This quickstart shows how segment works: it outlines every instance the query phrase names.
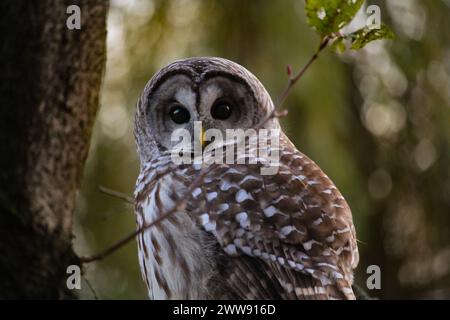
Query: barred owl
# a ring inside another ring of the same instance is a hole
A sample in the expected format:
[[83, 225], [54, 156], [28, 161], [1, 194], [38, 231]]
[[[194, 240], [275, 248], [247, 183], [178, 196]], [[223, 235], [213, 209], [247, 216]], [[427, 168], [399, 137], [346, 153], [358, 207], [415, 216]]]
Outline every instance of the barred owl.
[[[177, 129], [194, 130], [194, 121], [201, 121], [203, 129], [213, 128], [222, 132], [232, 129], [280, 129], [278, 119], [269, 117], [274, 107], [270, 96], [257, 78], [242, 66], [221, 58], [190, 58], [173, 62], [159, 71], [147, 84], [138, 102], [135, 118], [135, 135], [141, 166], [135, 192], [135, 210], [138, 228], [141, 228], [170, 211], [174, 213], [137, 236], [140, 267], [151, 299], [355, 299], [352, 287], [354, 269], [358, 262], [358, 252], [350, 208], [334, 184], [313, 161], [296, 149], [283, 132], [280, 133], [277, 149], [279, 157], [276, 174], [262, 174], [263, 158], [256, 163], [226, 162], [217, 164], [205, 171], [207, 163], [174, 163], [172, 155], [176, 142], [170, 136]], [[202, 172], [204, 176], [195, 188], [190, 187]], [[273, 151], [270, 143], [260, 147]], [[223, 148], [223, 143], [212, 150]]]

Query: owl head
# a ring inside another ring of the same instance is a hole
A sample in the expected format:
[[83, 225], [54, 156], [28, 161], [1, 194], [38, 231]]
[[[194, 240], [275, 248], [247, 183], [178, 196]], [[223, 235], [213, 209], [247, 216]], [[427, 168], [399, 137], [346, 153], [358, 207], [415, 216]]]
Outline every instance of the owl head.
[[[256, 77], [246, 69], [238, 64], [222, 58], [204, 57], [195, 57], [176, 61], [163, 68], [154, 75], [146, 85], [143, 92], [138, 101], [135, 117], [135, 136], [141, 163], [145, 163], [164, 152], [170, 151], [175, 143], [171, 138], [172, 133], [178, 129], [185, 129], [193, 133], [195, 121], [201, 121], [204, 130], [213, 129], [224, 131], [228, 129], [247, 129], [255, 127], [268, 117], [274, 107], [272, 100], [264, 87]], [[271, 128], [278, 127], [278, 120], [274, 118], [264, 123], [263, 128]]]

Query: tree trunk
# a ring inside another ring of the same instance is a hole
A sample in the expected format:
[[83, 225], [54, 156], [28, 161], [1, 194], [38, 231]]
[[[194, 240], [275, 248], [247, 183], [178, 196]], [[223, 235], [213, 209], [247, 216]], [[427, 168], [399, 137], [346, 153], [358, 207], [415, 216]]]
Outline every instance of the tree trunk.
[[[79, 261], [72, 248], [72, 217], [77, 192], [89, 147], [89, 142], [99, 100], [99, 94], [106, 58], [106, 21], [108, 1], [104, 0], [62, 0], [16, 1], [0, 1], [0, 35], [1, 39], [0, 52], [1, 67], [0, 72], [0, 298], [64, 298], [73, 296], [66, 286], [66, 267]], [[66, 13], [67, 7], [74, 4], [81, 8], [81, 30], [69, 30], [65, 24], [70, 14]]]

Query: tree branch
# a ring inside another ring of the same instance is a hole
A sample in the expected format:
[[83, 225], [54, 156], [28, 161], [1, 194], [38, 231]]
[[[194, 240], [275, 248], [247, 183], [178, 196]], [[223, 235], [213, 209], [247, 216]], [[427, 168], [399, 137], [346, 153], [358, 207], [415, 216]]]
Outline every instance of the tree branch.
[[124, 201], [129, 204], [134, 204], [134, 199], [131, 197], [125, 194], [103, 186], [99, 186], [98, 188], [100, 192], [101, 192], [107, 195]]
[[256, 126], [256, 129], [259, 129], [271, 119], [277, 117], [284, 116], [284, 114], [279, 112], [279, 111], [295, 85], [302, 77], [310, 67], [317, 59], [322, 51], [326, 48], [330, 40], [328, 36], [321, 40], [321, 42], [316, 52], [310, 58], [304, 66], [298, 71], [296, 75], [292, 77], [290, 74], [290, 68], [288, 68], [289, 81], [287, 85], [279, 97], [275, 106], [271, 113], [261, 123]]
[[196, 187], [200, 186], [203, 181], [203, 179], [215, 166], [215, 164], [203, 169], [194, 181], [190, 185], [186, 193], [175, 204], [173, 208], [167, 211], [156, 219], [150, 223], [138, 229], [132, 233], [123, 238], [104, 250], [94, 255], [86, 257], [81, 257], [80, 260], [81, 263], [88, 263], [102, 259], [114, 252], [125, 245], [132, 240], [137, 236], [150, 228], [159, 224], [164, 220], [174, 213], [178, 211], [183, 210], [193, 191]]

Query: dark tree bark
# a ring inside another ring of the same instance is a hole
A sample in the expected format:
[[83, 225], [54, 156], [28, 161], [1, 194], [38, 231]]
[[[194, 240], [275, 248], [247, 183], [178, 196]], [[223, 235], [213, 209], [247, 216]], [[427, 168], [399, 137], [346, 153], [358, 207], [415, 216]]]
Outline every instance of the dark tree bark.
[[[90, 138], [99, 100], [99, 94], [106, 58], [106, 21], [108, 0], [62, 0], [16, 1], [0, 1], [0, 59], [1, 63], [0, 74], [0, 298], [64, 298], [73, 296], [66, 288], [66, 266], [79, 263], [72, 247], [72, 218], [76, 195], [89, 147]], [[69, 30], [66, 25], [67, 7], [74, 4], [81, 8], [81, 30]]]

